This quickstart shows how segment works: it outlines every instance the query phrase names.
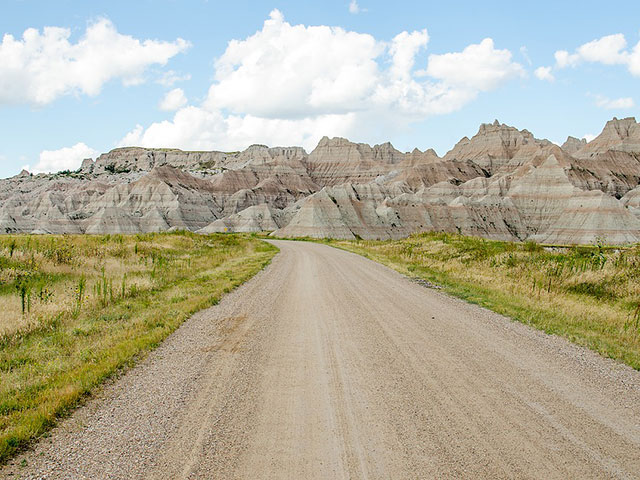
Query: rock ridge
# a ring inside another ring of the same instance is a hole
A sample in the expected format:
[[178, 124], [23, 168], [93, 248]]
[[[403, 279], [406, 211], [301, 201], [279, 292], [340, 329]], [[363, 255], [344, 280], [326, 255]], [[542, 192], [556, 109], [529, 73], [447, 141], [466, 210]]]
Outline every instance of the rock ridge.
[[616, 244], [640, 242], [640, 126], [633, 117], [609, 120], [600, 134], [590, 142], [570, 136], [562, 147], [498, 121], [481, 124], [475, 136], [463, 138], [441, 158], [433, 149], [400, 152], [389, 142], [371, 146], [339, 137], [323, 137], [310, 153], [299, 147], [272, 147], [256, 144], [237, 152], [205, 151], [133, 147], [116, 148], [93, 159], [85, 159], [77, 171], [33, 175], [25, 170], [13, 177], [0, 180], [0, 233], [125, 233], [163, 231], [178, 228], [201, 232], [274, 231], [276, 235], [374, 239], [399, 238], [419, 231], [449, 231], [495, 239], [567, 244], [603, 241]]

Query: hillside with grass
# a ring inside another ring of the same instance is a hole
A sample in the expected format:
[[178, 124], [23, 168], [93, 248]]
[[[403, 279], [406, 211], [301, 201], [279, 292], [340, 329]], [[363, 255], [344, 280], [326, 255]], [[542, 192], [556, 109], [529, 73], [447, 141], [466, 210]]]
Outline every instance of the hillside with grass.
[[0, 401], [0, 463], [50, 427], [103, 381], [156, 346], [193, 313], [217, 303], [223, 294], [240, 285], [266, 265], [276, 252], [276, 248], [249, 235], [198, 235], [188, 232], [163, 234], [113, 235], [84, 236], [80, 235], [48, 236], [14, 235], [0, 237]]
[[391, 267], [408, 276], [438, 285], [449, 293], [550, 333], [559, 335], [640, 370], [640, 247], [580, 246], [542, 246], [533, 242], [523, 243], [502, 242], [445, 233], [426, 233], [395, 241], [326, 241], [331, 245], [360, 254]]

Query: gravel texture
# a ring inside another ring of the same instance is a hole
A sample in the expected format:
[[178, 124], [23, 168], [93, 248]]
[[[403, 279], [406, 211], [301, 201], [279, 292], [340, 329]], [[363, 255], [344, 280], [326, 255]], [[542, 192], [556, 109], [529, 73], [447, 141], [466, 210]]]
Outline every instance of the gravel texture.
[[273, 241], [282, 250], [267, 269], [225, 298], [219, 305], [196, 314], [140, 364], [112, 383], [34, 446], [0, 471], [1, 478], [94, 479], [313, 478], [632, 478], [640, 476], [640, 373], [572, 344], [417, 284], [385, 267], [351, 253], [312, 243]]

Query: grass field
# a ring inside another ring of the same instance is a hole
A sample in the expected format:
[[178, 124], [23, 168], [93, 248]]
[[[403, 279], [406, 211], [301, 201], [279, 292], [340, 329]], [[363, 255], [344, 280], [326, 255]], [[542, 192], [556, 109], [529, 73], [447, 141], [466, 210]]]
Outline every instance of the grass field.
[[561, 335], [576, 343], [583, 345], [640, 370], [640, 247], [620, 248], [601, 246], [543, 247], [534, 243], [517, 243], [490, 241], [479, 238], [441, 233], [426, 233], [395, 241], [342, 241], [328, 240], [326, 243], [366, 256], [411, 277], [419, 277], [440, 285], [449, 293], [550, 333]]
[[168, 234], [81, 236], [0, 236], [0, 392], [0, 463], [49, 428], [100, 383], [156, 346], [193, 313], [216, 303], [222, 296], [255, 274], [268, 263], [276, 252], [276, 248], [249, 235], [196, 235], [185, 231]]

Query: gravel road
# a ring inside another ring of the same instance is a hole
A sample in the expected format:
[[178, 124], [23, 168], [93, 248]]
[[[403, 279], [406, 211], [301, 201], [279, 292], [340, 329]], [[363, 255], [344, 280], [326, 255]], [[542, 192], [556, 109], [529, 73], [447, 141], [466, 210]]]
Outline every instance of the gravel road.
[[110, 479], [240, 479], [581, 478], [631, 478], [640, 476], [640, 373], [594, 353], [416, 283], [365, 258], [318, 244], [276, 241], [281, 251], [268, 268], [214, 307], [196, 314], [143, 362], [103, 388], [100, 393], [27, 452], [0, 471], [1, 478]]

